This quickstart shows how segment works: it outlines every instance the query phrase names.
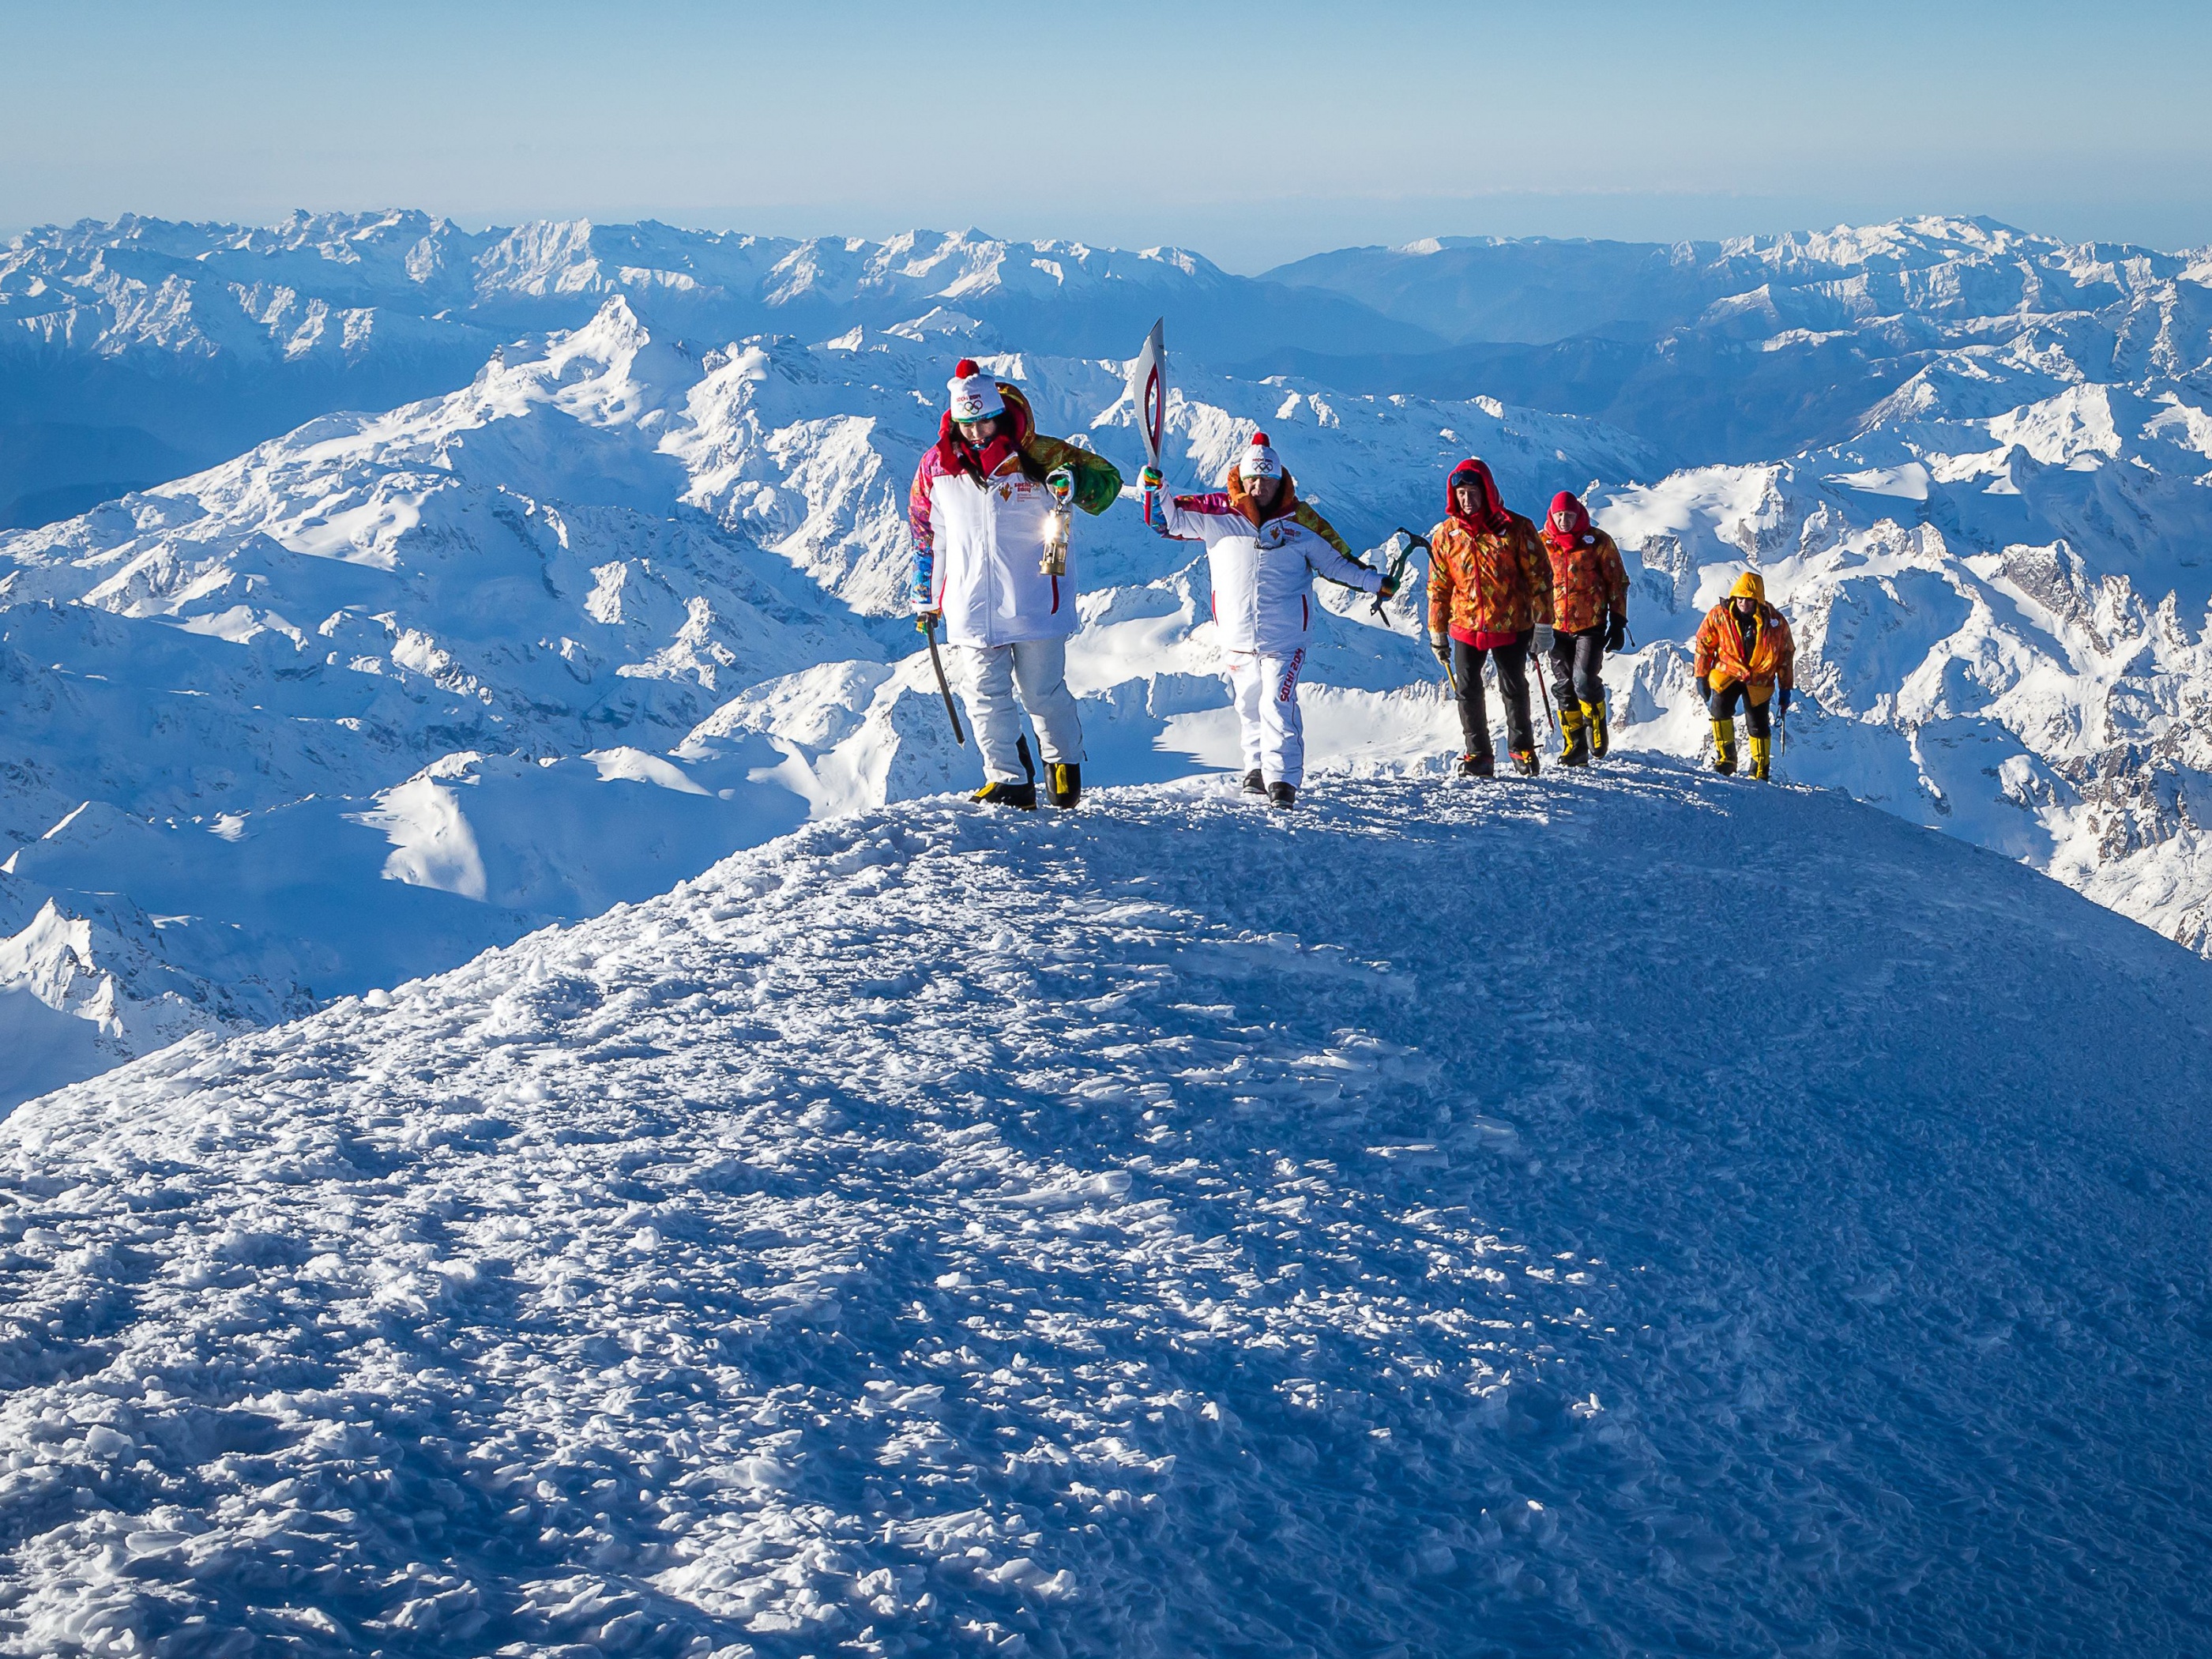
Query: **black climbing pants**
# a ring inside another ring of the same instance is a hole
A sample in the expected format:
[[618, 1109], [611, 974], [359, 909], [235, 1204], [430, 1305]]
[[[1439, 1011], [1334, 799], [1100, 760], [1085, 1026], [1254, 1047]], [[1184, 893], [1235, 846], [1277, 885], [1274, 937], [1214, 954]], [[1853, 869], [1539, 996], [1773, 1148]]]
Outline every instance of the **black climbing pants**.
[[1580, 702], [1601, 707], [1604, 690], [1601, 672], [1605, 627], [1601, 624], [1571, 634], [1556, 632], [1551, 657], [1552, 683], [1555, 698], [1563, 710]]
[[1748, 736], [1765, 739], [1771, 735], [1771, 710], [1772, 704], [1772, 686], [1768, 687], [1764, 695], [1756, 694], [1744, 683], [1731, 681], [1723, 689], [1709, 696], [1709, 706], [1714, 720], [1732, 719], [1740, 702], [1743, 707]]
[[1534, 747], [1527, 668], [1530, 633], [1523, 632], [1510, 644], [1493, 647], [1477, 647], [1455, 638], [1451, 642], [1452, 666], [1466, 754], [1488, 756], [1493, 754], [1485, 692], [1483, 667], [1486, 658], [1494, 660], [1506, 720], [1508, 750], [1531, 750]]

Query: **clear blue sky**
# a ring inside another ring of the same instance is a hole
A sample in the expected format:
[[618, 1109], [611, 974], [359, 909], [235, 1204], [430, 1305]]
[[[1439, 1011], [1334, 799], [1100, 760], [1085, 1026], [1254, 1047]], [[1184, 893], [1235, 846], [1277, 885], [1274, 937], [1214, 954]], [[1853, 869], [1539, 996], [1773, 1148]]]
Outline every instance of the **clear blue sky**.
[[796, 234], [880, 234], [921, 225], [1138, 246], [1176, 242], [1243, 271], [1328, 247], [1436, 234], [1538, 234], [1669, 238], [1815, 227], [1920, 212], [1986, 213], [2037, 230], [2172, 247], [2212, 243], [2212, 4], [2170, 2], [1812, 4], [1258, 3], [736, 4], [496, 0], [0, 3], [0, 227], [136, 213], [264, 221], [298, 207], [417, 206], [475, 223], [572, 215]]

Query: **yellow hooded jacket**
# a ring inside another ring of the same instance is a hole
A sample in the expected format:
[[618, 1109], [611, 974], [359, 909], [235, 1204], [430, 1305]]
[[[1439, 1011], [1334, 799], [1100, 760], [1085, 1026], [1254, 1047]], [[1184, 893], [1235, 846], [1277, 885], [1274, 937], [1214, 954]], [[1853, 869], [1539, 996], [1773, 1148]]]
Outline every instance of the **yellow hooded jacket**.
[[[1726, 600], [1710, 610], [1697, 635], [1693, 673], [1715, 692], [1732, 684], [1745, 684], [1755, 701], [1763, 702], [1776, 684], [1794, 689], [1794, 641], [1788, 623], [1778, 609], [1765, 602], [1763, 578], [1747, 571], [1739, 577]], [[1733, 611], [1733, 600], [1744, 596], [1757, 600], [1757, 613], [1750, 628], [1744, 626]]]

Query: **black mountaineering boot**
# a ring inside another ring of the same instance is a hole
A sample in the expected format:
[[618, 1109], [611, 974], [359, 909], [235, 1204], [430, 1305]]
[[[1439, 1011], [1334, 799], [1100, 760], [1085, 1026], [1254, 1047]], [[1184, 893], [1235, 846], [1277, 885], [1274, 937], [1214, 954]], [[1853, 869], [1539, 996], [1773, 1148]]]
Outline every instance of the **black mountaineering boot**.
[[1271, 807], [1279, 810], [1289, 810], [1294, 806], [1297, 791], [1295, 787], [1283, 781], [1269, 785], [1267, 792]]
[[1492, 778], [1494, 775], [1494, 756], [1487, 751], [1477, 754], [1462, 754], [1456, 767], [1456, 775], [1462, 778]]
[[974, 800], [991, 805], [1028, 811], [1035, 811], [1037, 805], [1036, 785], [1031, 782], [1015, 783], [988, 781], [970, 798]]
[[1052, 763], [1048, 765], [1048, 793], [1052, 804], [1060, 808], [1073, 808], [1078, 804], [1081, 794], [1079, 764], [1066, 763]]
[[1539, 763], [1536, 752], [1533, 747], [1527, 749], [1517, 749], [1509, 751], [1516, 772], [1523, 776], [1536, 776], [1539, 772]]
[[1256, 795], [1265, 795], [1267, 792], [1261, 770], [1255, 768], [1247, 771], [1243, 776], [1242, 787], [1243, 793]]

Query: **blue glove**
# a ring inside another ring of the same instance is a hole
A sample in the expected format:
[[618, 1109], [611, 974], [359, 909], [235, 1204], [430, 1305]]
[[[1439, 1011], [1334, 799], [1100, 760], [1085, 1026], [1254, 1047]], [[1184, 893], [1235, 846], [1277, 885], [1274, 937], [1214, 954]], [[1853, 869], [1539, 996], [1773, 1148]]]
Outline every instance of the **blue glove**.
[[1779, 689], [1778, 698], [1780, 713], [1785, 716], [1790, 708], [1791, 697], [1791, 689], [1786, 685]]

